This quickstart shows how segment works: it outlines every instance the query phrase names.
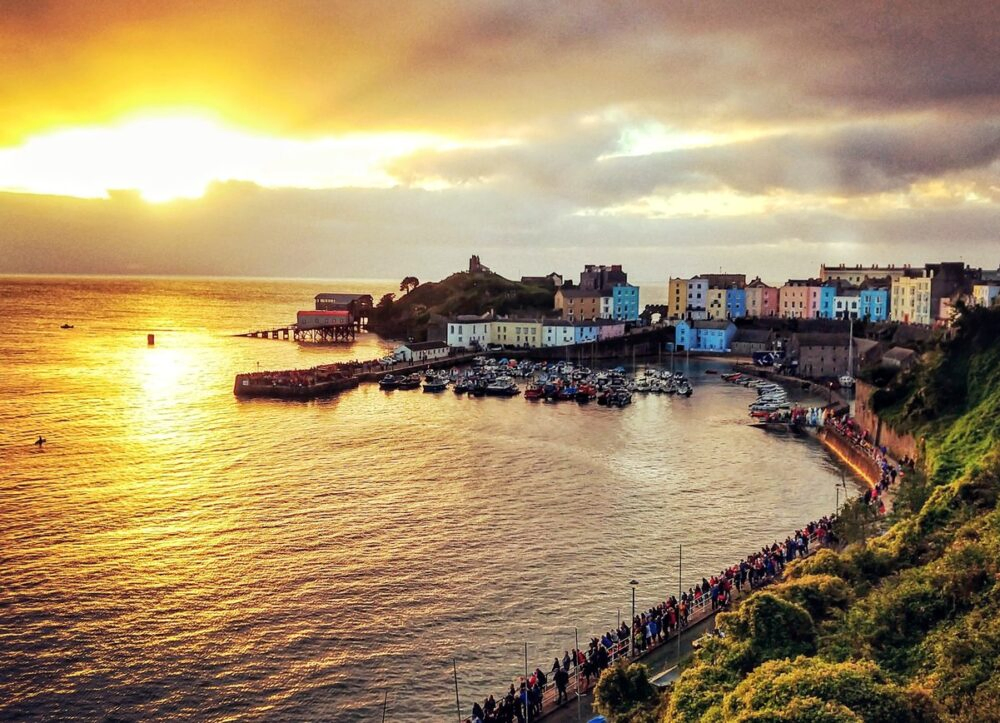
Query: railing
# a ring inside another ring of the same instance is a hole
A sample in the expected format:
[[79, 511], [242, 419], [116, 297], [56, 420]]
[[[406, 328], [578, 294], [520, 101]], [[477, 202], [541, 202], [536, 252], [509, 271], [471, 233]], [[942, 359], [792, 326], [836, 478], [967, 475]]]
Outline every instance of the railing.
[[[688, 613], [686, 622], [678, 621], [676, 627], [667, 631], [660, 640], [648, 641], [644, 650], [635, 649], [634, 654], [630, 651], [630, 640], [617, 641], [608, 651], [609, 665], [624, 660], [638, 660], [676, 639], [684, 631], [723, 610], [723, 607], [712, 607], [711, 593], [704, 593], [699, 600], [691, 600], [688, 604]], [[557, 710], [558, 691], [554, 681], [554, 675], [550, 674], [542, 691], [541, 714], [527, 716], [528, 721], [536, 721]], [[566, 690], [568, 699], [588, 692], [593, 685], [575, 660], [570, 669], [570, 675]], [[751, 588], [749, 581], [739, 589], [734, 585], [730, 591], [730, 600], [740, 598], [777, 580], [781, 575], [776, 575]], [[807, 557], [813, 554], [821, 546], [817, 533], [813, 532], [806, 537], [809, 541]], [[600, 671], [595, 671], [591, 676], [595, 683]], [[630, 638], [634, 633], [632, 625], [628, 625]]]

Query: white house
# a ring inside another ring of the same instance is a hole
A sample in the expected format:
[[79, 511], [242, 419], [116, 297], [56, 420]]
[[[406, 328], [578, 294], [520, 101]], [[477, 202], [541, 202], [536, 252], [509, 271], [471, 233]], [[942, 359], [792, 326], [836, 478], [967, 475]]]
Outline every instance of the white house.
[[703, 320], [708, 318], [707, 307], [709, 283], [707, 279], [699, 277], [695, 277], [688, 280], [687, 285], [687, 303], [686, 312], [689, 317], [695, 320]]
[[835, 295], [834, 300], [834, 318], [839, 319], [856, 319], [860, 318], [860, 290], [856, 289], [844, 289]]
[[542, 327], [542, 347], [555, 347], [571, 345], [575, 343], [575, 330], [572, 322], [566, 320], [555, 319], [544, 321]]
[[414, 362], [431, 361], [447, 357], [449, 353], [449, 345], [442, 341], [431, 341], [425, 342], [411, 343], [399, 346], [394, 351], [394, 356], [402, 361]]
[[452, 348], [469, 349], [485, 349], [489, 343], [493, 343], [493, 317], [488, 316], [458, 316], [453, 320], [449, 320], [447, 327], [447, 345]]
[[613, 317], [614, 313], [614, 299], [613, 295], [607, 295], [600, 298], [600, 310], [599, 317], [603, 319], [609, 319]]

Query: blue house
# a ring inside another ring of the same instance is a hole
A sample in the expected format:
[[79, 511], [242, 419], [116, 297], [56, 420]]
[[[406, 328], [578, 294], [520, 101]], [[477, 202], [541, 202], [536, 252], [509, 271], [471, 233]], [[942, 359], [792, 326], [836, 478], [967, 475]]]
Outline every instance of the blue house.
[[639, 287], [629, 284], [617, 284], [612, 289], [613, 304], [612, 319], [620, 321], [626, 321], [630, 322], [637, 321], [639, 317]]
[[889, 317], [889, 290], [885, 288], [862, 288], [860, 293], [858, 318], [870, 321], [886, 321]]
[[598, 340], [599, 336], [600, 325], [593, 321], [578, 321], [573, 324], [574, 330], [574, 343], [579, 344], [592, 342]]
[[675, 350], [729, 352], [732, 340], [736, 333], [736, 326], [731, 321], [721, 320], [702, 320], [690, 321], [684, 320], [677, 323], [675, 327]]
[[726, 309], [727, 317], [731, 319], [740, 318], [746, 316], [746, 294], [745, 289], [739, 288], [728, 288], [726, 295]]
[[837, 287], [833, 285], [824, 285], [820, 287], [819, 307], [817, 311], [817, 318], [830, 319], [835, 318], [835, 299], [837, 292]]

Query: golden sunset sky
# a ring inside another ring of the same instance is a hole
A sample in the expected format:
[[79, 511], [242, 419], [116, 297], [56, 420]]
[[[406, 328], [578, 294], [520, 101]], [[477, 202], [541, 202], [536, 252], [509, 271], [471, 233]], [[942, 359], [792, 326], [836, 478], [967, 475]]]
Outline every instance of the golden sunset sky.
[[582, 263], [624, 263], [638, 282], [725, 268], [777, 280], [814, 273], [819, 263], [964, 261], [994, 268], [1000, 263], [1000, 2], [566, 2], [214, 1], [0, 0], [0, 272], [139, 273], [330, 277], [438, 277], [463, 266], [472, 252], [505, 275], [576, 271]]

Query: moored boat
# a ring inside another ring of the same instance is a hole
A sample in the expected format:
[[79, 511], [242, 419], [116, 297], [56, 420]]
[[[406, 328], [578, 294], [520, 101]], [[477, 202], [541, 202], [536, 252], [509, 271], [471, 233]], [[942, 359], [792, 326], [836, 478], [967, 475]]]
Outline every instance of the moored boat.
[[450, 381], [446, 378], [436, 377], [434, 379], [423, 383], [423, 392], [443, 392], [447, 387]]
[[419, 373], [414, 373], [398, 379], [397, 388], [403, 390], [410, 390], [420, 388], [421, 381]]

